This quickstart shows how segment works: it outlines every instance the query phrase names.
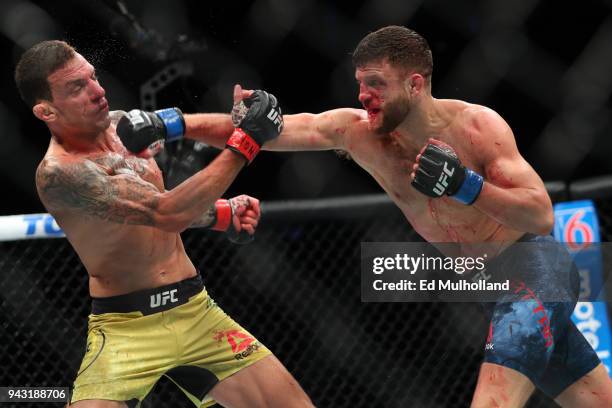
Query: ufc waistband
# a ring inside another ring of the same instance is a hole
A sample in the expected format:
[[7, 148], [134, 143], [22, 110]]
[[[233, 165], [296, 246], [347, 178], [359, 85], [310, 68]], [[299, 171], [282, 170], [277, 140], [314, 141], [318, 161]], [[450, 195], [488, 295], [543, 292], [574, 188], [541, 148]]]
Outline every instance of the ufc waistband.
[[197, 276], [167, 285], [155, 288], [138, 291], [123, 295], [100, 298], [92, 298], [92, 314], [117, 313], [126, 313], [139, 311], [144, 315], [148, 315], [171, 309], [175, 307], [186, 303], [190, 298], [203, 290], [204, 286], [201, 276], [198, 274]]

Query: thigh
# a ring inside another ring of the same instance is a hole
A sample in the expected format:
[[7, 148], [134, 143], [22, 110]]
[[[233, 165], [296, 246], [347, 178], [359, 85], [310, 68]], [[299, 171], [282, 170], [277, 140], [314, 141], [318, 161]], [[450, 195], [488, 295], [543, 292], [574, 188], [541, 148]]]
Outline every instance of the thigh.
[[177, 327], [182, 351], [180, 366], [165, 374], [170, 378], [182, 389], [192, 402], [206, 406], [215, 401], [228, 408], [235, 407], [292, 407], [311, 406], [308, 397], [285, 368], [258, 339], [231, 318], [206, 294], [202, 293], [187, 304], [173, 310], [174, 314], [173, 326]]
[[612, 406], [612, 381], [605, 367], [600, 363], [599, 365], [576, 381], [562, 392], [555, 400], [560, 405], [565, 408], [580, 408], [584, 407], [601, 408]]
[[135, 314], [124, 314], [115, 313], [95, 316], [90, 319], [91, 328], [88, 334], [86, 352], [76, 377], [70, 402], [77, 402], [83, 400], [137, 401], [143, 399], [162, 375], [171, 367], [176, 355], [176, 344], [172, 332], [165, 327], [162, 315], [139, 316]]
[[247, 368], [253, 364], [271, 355], [270, 351], [250, 333], [230, 317], [206, 294], [202, 292], [188, 303], [171, 311], [172, 325], [176, 328], [181, 351], [181, 355], [177, 366], [165, 374], [169, 378], [181, 389], [195, 405], [208, 404], [213, 402], [210, 391], [217, 383]]
[[484, 362], [481, 367], [476, 388], [471, 405], [472, 408], [497, 407], [523, 407], [533, 392], [535, 388], [534, 384], [523, 374], [513, 369], [495, 364]]
[[[540, 386], [544, 392], [554, 399], [569, 388], [579, 391], [588, 390], [589, 395], [592, 390], [596, 393], [599, 391], [589, 389], [589, 386], [602, 381], [596, 381], [599, 377], [595, 368], [599, 366], [603, 367], [596, 352], [571, 320], [568, 325], [566, 335], [558, 341], [553, 354], [546, 370], [540, 382]], [[591, 376], [594, 380], [590, 380]], [[589, 378], [589, 373], [592, 373]], [[605, 377], [607, 377], [607, 371]]]
[[218, 383], [209, 394], [218, 402], [226, 408], [274, 408], [313, 407], [312, 403], [308, 397], [297, 382], [282, 364], [275, 356], [270, 355]]
[[535, 387], [542, 388], [541, 380], [547, 369], [560, 340], [564, 340], [571, 305], [543, 303], [535, 296], [523, 297], [522, 290], [514, 292], [522, 297], [510, 302], [502, 302], [495, 305], [485, 347], [485, 361], [482, 366], [473, 400], [473, 407], [503, 406], [514, 407], [521, 407], [527, 402]]
[[512, 369], [521, 373], [536, 384], [544, 372], [552, 355], [555, 345], [555, 338], [550, 326], [553, 310], [542, 308], [540, 302], [536, 300], [526, 300], [524, 301], [498, 303], [495, 307], [491, 320], [488, 338], [485, 347], [485, 362], [494, 364]]

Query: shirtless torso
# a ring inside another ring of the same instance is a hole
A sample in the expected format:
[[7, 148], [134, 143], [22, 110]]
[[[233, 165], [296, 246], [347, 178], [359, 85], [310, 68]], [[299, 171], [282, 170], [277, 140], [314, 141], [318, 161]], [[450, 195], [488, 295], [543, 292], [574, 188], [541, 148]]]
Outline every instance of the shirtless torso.
[[[433, 64], [430, 47], [419, 34], [405, 27], [389, 26], [368, 34], [359, 44], [353, 54], [359, 101], [364, 109], [336, 109], [317, 114], [284, 115], [285, 127], [280, 137], [264, 145], [264, 149], [277, 151], [344, 150], [376, 180], [403, 213], [410, 224], [426, 241], [459, 243], [463, 253], [470, 251], [476, 243], [492, 243], [499, 251], [521, 238], [535, 244], [523, 272], [537, 284], [536, 291], [553, 286], [573, 293], [566, 275], [574, 271], [566, 251], [549, 236], [553, 223], [552, 204], [541, 178], [519, 153], [512, 130], [501, 116], [489, 108], [457, 100], [435, 99], [430, 92]], [[575, 303], [553, 302], [544, 314], [558, 318], [547, 333], [554, 332], [558, 346], [552, 358], [544, 340], [541, 317], [536, 318], [533, 311], [542, 307], [525, 301], [513, 290], [515, 298], [494, 307], [490, 335], [496, 351], [486, 351], [472, 403], [473, 407], [499, 406], [522, 407], [537, 386], [565, 407], [592, 406], [610, 406], [612, 395], [609, 377], [593, 350], [568, 318]], [[221, 147], [228, 137], [220, 132], [198, 139]], [[443, 176], [452, 179], [448, 189], [428, 189], [427, 181], [441, 181]], [[460, 161], [471, 173], [452, 163], [452, 171], [427, 173], [428, 169], [441, 170], [443, 156], [445, 170], [448, 163]], [[468, 195], [445, 196], [444, 191], [463, 192], [470, 190]], [[537, 242], [547, 242], [552, 251], [538, 249]], [[563, 259], [567, 262], [557, 268], [548, 260]], [[428, 156], [427, 150], [441, 150], [444, 155]], [[561, 368], [549, 362], [563, 361]], [[513, 332], [512, 325], [519, 325], [521, 330]], [[471, 182], [463, 184], [469, 172]], [[465, 179], [461, 178], [457, 170], [464, 171]], [[431, 143], [439, 148], [426, 148]], [[545, 377], [555, 381], [542, 382]]]
[[[221, 231], [254, 234], [260, 215], [258, 199], [243, 195], [226, 200], [220, 199], [246, 163], [246, 157], [227, 148], [206, 166], [171, 190], [165, 190], [161, 171], [150, 157], [156, 149], [146, 148], [136, 154], [129, 153], [115, 132], [123, 112], [111, 112], [94, 67], [68, 43], [52, 40], [38, 43], [26, 51], [18, 63], [15, 76], [18, 89], [35, 116], [46, 124], [51, 134], [49, 147], [36, 172], [36, 186], [42, 202], [64, 231], [88, 272], [92, 307], [88, 320], [87, 348], [70, 394], [70, 407], [124, 407], [140, 405], [162, 374], [171, 379], [198, 406], [207, 405], [214, 400], [225, 406], [239, 407], [270, 406], [312, 407], [312, 403], [290, 374], [268, 350], [211, 301], [194, 266], [186, 254], [179, 234], [190, 226], [209, 227]], [[199, 117], [184, 118], [178, 109], [171, 109], [174, 120], [182, 125], [174, 129], [174, 138], [194, 132], [211, 132]], [[223, 333], [239, 333], [249, 340], [250, 354], [237, 359], [228, 334], [226, 347], [213, 330]], [[168, 127], [157, 127], [150, 118], [159, 114], [140, 111], [139, 131], [155, 133], [162, 140], [168, 136]], [[261, 141], [278, 136], [277, 127], [258, 133]], [[262, 114], [255, 114], [247, 123], [253, 126], [270, 121]], [[260, 101], [252, 101], [258, 112], [264, 112]], [[234, 131], [230, 121], [221, 126], [227, 131]]]
[[[426, 197], [410, 185], [410, 174], [416, 158], [422, 146], [404, 143], [393, 133], [383, 136], [373, 135], [368, 126], [367, 118], [356, 122], [352, 127], [353, 132], [347, 132], [345, 143], [346, 149], [357, 163], [372, 175], [389, 196], [401, 210], [414, 229], [425, 239], [430, 242], [469, 242], [514, 241], [524, 233], [501, 224], [474, 207], [461, 204], [448, 197], [437, 199]], [[478, 137], [473, 123], [466, 122], [462, 116], [467, 116], [463, 109], [479, 109], [457, 101], [441, 101], [448, 111], [448, 123], [440, 128], [435, 138], [453, 147], [463, 164], [480, 174], [485, 174], [484, 164], [478, 159], [478, 145], [475, 145], [473, 139]], [[488, 181], [496, 183], [503, 180], [493, 179], [488, 174]]]
[[[350, 109], [333, 110], [317, 115], [305, 114], [285, 115], [285, 130], [278, 139], [266, 145], [267, 150], [309, 150], [342, 149], [374, 178], [401, 210], [414, 229], [425, 239], [430, 242], [474, 243], [479, 242], [513, 242], [531, 229], [510, 226], [504, 222], [505, 209], [489, 205], [480, 206], [480, 201], [469, 207], [446, 196], [434, 199], [427, 197], [411, 186], [411, 174], [417, 156], [430, 137], [451, 146], [464, 165], [482, 175], [488, 183], [527, 199], [530, 192], [537, 192], [544, 205], [551, 207], [543, 183], [537, 174], [519, 154], [511, 130], [499, 115], [487, 108], [456, 100], [434, 100], [436, 116], [426, 135], [402, 135], [398, 132], [380, 134], [372, 131], [366, 110]], [[542, 218], [542, 226], [532, 223], [532, 228], [539, 230], [547, 228], [551, 221], [545, 214]], [[483, 195], [500, 193], [483, 189]]]
[[[112, 121], [104, 148], [94, 152], [68, 152], [55, 139], [51, 139], [50, 145], [37, 173], [37, 185], [41, 199], [49, 211], [59, 223], [89, 273], [90, 294], [94, 297], [114, 296], [142, 289], [161, 286], [196, 275], [196, 269], [185, 252], [179, 233], [165, 231], [149, 225], [133, 225], [146, 217], [142, 210], [123, 206], [113, 206], [112, 202], [101, 200], [101, 196], [115, 194], [114, 188], [122, 188], [134, 195], [140, 194], [143, 188], [164, 193], [164, 185], [161, 171], [154, 160], [136, 157], [125, 149], [118, 139], [115, 129], [116, 123], [121, 116], [121, 112], [111, 112]], [[76, 178], [81, 186], [68, 195], [57, 184], [71, 183]], [[122, 183], [108, 184], [108, 177], [122, 179]], [[133, 180], [134, 176], [143, 182], [137, 184]], [[48, 170], [61, 167], [61, 172]], [[63, 194], [59, 201], [55, 194]]]

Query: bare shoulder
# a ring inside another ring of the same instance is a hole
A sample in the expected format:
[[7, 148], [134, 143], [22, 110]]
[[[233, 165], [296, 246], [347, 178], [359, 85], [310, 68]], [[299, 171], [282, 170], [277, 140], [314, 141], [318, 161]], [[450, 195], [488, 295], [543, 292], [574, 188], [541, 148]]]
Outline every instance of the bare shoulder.
[[74, 168], [84, 165], [80, 160], [65, 156], [59, 155], [53, 155], [47, 154], [39, 164], [36, 173], [36, 184], [40, 192], [45, 191], [48, 186], [53, 184], [57, 181], [57, 177], [61, 177], [66, 173], [73, 174]]
[[326, 121], [332, 132], [339, 133], [345, 137], [356, 136], [362, 131], [367, 131], [369, 128], [369, 124], [366, 111], [361, 109], [346, 108], [342, 108], [329, 111], [319, 114], [325, 123]]
[[513, 132], [508, 123], [493, 109], [480, 105], [464, 103], [463, 107], [457, 116], [457, 126], [454, 130], [463, 138], [463, 148], [470, 152], [469, 156], [472, 163], [481, 166], [485, 180], [498, 186], [510, 188], [520, 186], [532, 188], [545, 193], [544, 187], [541, 180], [535, 171], [521, 155], [518, 149]]
[[46, 155], [38, 166], [36, 173], [36, 182], [44, 185], [55, 180], [56, 176], [68, 176], [77, 179], [79, 174], [89, 172], [104, 173], [95, 163], [88, 159], [84, 158], [67, 155], [64, 156]]
[[513, 134], [508, 124], [497, 112], [492, 109], [482, 105], [468, 103], [461, 101], [457, 101], [461, 103], [457, 107], [457, 112], [453, 125], [468, 130], [473, 136], [492, 137], [498, 136], [503, 137]]
[[358, 122], [363, 120], [367, 120], [367, 115], [366, 111], [362, 109], [348, 108], [340, 108], [321, 113], [320, 115], [332, 117], [336, 120], [348, 123], [353, 123]]
[[100, 181], [105, 175], [104, 171], [94, 163], [89, 160], [68, 155], [62, 156], [47, 155], [41, 162], [38, 167], [36, 173], [36, 184], [39, 195], [45, 205], [52, 208], [56, 208], [60, 205], [70, 205], [75, 198], [75, 191], [85, 186], [91, 189], [101, 185]]
[[501, 115], [494, 110], [483, 105], [473, 104], [462, 101], [448, 101], [450, 107], [448, 111], [452, 112], [451, 131], [454, 135], [461, 135], [466, 143], [470, 145], [478, 148], [479, 155], [486, 155], [488, 152], [492, 154], [509, 153], [513, 152], [517, 149], [514, 135], [511, 128]]
[[364, 110], [348, 108], [341, 108], [324, 112], [317, 115], [317, 122], [321, 130], [325, 133], [332, 134], [336, 137], [340, 136], [345, 137], [352, 134], [356, 129], [363, 125], [367, 125], [367, 115]]

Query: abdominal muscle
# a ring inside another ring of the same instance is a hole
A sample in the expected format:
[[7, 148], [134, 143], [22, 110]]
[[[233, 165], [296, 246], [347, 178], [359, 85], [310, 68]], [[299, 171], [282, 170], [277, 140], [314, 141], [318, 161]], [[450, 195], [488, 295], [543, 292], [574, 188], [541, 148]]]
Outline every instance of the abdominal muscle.
[[[408, 192], [406, 199], [402, 195], [396, 196], [397, 188], [390, 196], [402, 211], [409, 223], [422, 238], [431, 243], [446, 256], [481, 256], [484, 252], [490, 261], [521, 237], [525, 233], [504, 226], [475, 208], [459, 203], [448, 197], [435, 198], [429, 198], [417, 192], [416, 193]], [[457, 245], [443, 245], [448, 243]]]
[[410, 220], [413, 227], [423, 238], [430, 242], [476, 243], [481, 242], [516, 241], [523, 233], [506, 227], [473, 207], [467, 207], [463, 204], [454, 201], [450, 197], [435, 198], [418, 198], [409, 202], [398, 203], [405, 216]]
[[109, 297], [162, 286], [195, 276], [197, 271], [186, 253], [179, 233], [166, 232], [153, 227], [117, 224], [96, 220], [79, 221], [76, 226], [69, 222], [59, 220], [69, 240], [75, 249], [88, 272], [90, 295], [94, 297]]

